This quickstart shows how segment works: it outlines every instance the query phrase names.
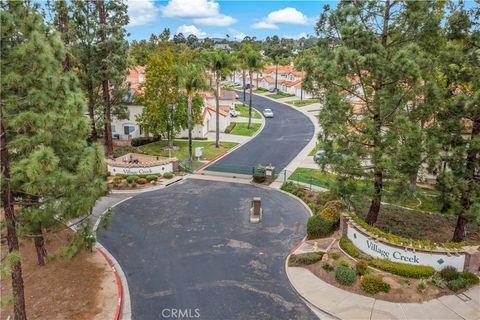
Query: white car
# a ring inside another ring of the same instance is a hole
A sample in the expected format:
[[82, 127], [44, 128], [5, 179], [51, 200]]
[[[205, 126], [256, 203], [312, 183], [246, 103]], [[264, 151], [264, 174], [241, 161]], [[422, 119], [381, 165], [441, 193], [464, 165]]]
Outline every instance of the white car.
[[240, 115], [240, 112], [235, 110], [236, 109], [231, 109], [229, 112], [231, 117], [236, 117]]
[[263, 114], [265, 118], [273, 118], [274, 116], [274, 115], [271, 109], [264, 109]]

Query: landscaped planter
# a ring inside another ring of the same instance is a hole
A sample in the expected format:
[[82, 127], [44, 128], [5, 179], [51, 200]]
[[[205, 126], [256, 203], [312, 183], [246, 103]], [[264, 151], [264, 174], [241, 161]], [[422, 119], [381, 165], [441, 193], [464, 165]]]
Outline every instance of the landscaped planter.
[[450, 265], [459, 271], [478, 271], [480, 266], [480, 251], [478, 251], [478, 246], [469, 246], [451, 250], [439, 247], [431, 250], [423, 250], [411, 247], [407, 245], [403, 246], [391, 243], [370, 233], [356, 223], [346, 215], [341, 215], [340, 226], [341, 232], [349, 238], [356, 247], [370, 256], [378, 258], [384, 258], [396, 262], [418, 265], [432, 266], [437, 272]]
[[129, 154], [113, 159], [107, 159], [107, 169], [109, 173], [113, 175], [118, 174], [154, 174], [156, 173], [163, 174], [167, 172], [174, 172], [178, 171], [178, 160], [175, 158], [166, 158], [133, 153], [127, 153]]

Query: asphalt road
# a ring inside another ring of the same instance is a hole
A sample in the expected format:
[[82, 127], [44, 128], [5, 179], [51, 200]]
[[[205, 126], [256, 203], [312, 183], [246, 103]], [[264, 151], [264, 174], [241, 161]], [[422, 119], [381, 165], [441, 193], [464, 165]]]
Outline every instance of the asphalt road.
[[[186, 311], [193, 318], [215, 320], [245, 319], [312, 319], [316, 318], [290, 286], [284, 270], [284, 261], [289, 251], [305, 235], [305, 224], [309, 212], [295, 199], [278, 191], [245, 184], [236, 184], [189, 179], [177, 183], [165, 189], [141, 194], [116, 206], [110, 229], [99, 231], [98, 239], [120, 263], [127, 277], [131, 298], [133, 319], [172, 319], [172, 310], [182, 310], [184, 320]], [[249, 210], [253, 196], [261, 196], [264, 211], [263, 222], [259, 224], [249, 224]]]
[[[206, 168], [207, 171], [228, 172], [242, 174], [252, 174], [252, 168], [258, 165], [274, 165], [277, 172], [283, 170], [290, 161], [294, 159], [297, 155], [308, 143], [314, 135], [314, 126], [308, 117], [304, 115], [299, 111], [282, 104], [260, 96], [252, 95], [252, 106], [261, 112], [267, 108], [271, 109], [274, 114], [274, 118], [267, 118], [264, 128], [260, 134], [244, 145], [235, 150]], [[239, 97], [238, 101], [243, 101], [243, 92], [237, 91]], [[248, 103], [249, 95], [247, 92], [246, 97], [246, 102]]]

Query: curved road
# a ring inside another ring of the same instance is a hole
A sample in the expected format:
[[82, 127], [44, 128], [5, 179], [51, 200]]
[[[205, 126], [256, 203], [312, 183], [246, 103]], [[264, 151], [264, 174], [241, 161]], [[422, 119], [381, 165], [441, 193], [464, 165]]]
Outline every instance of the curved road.
[[[110, 229], [98, 231], [98, 239], [118, 261], [127, 277], [134, 319], [152, 319], [195, 318], [198, 314], [200, 319], [317, 319], [291, 287], [284, 270], [284, 263], [290, 249], [303, 238], [309, 211], [297, 200], [276, 190], [244, 184], [188, 179], [161, 190], [139, 194], [115, 207]], [[251, 174], [253, 166], [273, 164], [279, 172], [304, 148], [314, 134], [314, 127], [309, 118], [296, 110], [262, 97], [253, 96], [253, 106], [261, 112], [266, 108], [272, 109], [276, 117], [267, 120], [263, 131], [253, 139], [210, 166], [206, 170]], [[263, 221], [257, 225], [248, 223], [251, 200], [255, 195], [261, 197], [264, 211]]]
[[[134, 319], [170, 319], [172, 310], [181, 310], [193, 316], [198, 314], [200, 319], [216, 320], [233, 319], [316, 319], [314, 315], [291, 288], [285, 273], [284, 264], [288, 252], [305, 235], [305, 222], [310, 214], [299, 201], [276, 190], [244, 184], [188, 179], [161, 190], [141, 194], [115, 207], [111, 226], [108, 230], [99, 232], [98, 239], [119, 262], [127, 277]], [[261, 196], [264, 213], [262, 224], [249, 224], [250, 202], [253, 196]]]
[[[264, 128], [261, 133], [250, 141], [204, 169], [208, 171], [229, 172], [241, 174], [252, 174], [252, 168], [260, 164], [265, 165], [273, 164], [278, 172], [282, 171], [308, 143], [314, 135], [315, 128], [310, 119], [299, 111], [285, 105], [257, 95], [252, 95], [252, 105], [260, 112], [267, 108], [271, 109], [274, 114], [274, 118], [267, 118]], [[239, 101], [243, 101], [243, 92], [238, 91]], [[248, 103], [249, 95], [247, 92], [246, 97], [246, 102]]]

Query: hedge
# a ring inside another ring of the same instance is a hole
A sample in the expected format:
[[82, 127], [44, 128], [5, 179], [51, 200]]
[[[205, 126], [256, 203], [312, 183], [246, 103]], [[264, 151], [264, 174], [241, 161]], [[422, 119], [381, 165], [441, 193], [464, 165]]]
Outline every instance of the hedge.
[[172, 172], [167, 172], [163, 174], [163, 177], [166, 179], [170, 179], [174, 177], [172, 176], [174, 176]]
[[435, 270], [432, 266], [415, 265], [395, 262], [385, 259], [373, 258], [360, 250], [344, 235], [340, 240], [340, 247], [352, 257], [369, 261], [370, 266], [394, 274], [410, 278], [426, 278], [431, 276], [435, 274]]
[[260, 166], [255, 167], [253, 175], [253, 178], [254, 182], [261, 183], [265, 181], [266, 179], [266, 168], [262, 166], [258, 165]]
[[290, 256], [288, 264], [290, 266], [309, 265], [317, 262], [321, 260], [323, 256], [323, 253], [319, 252], [311, 252], [307, 253], [299, 254], [294, 254]]
[[126, 179], [129, 184], [133, 184], [137, 182], [140, 178], [136, 175], [128, 175], [126, 178]]
[[308, 219], [307, 226], [307, 235], [309, 239], [321, 238], [330, 235], [334, 231], [336, 223], [326, 219], [320, 215], [314, 215]]
[[138, 138], [133, 138], [131, 141], [131, 146], [136, 147], [140, 146], [154, 142], [160, 141], [161, 140], [160, 137], [136, 137]]
[[224, 133], [228, 134], [235, 128], [236, 124], [236, 122], [231, 122], [227, 127], [224, 132]]
[[408, 264], [395, 262], [385, 259], [380, 259], [376, 258], [369, 261], [370, 266], [396, 275], [403, 276], [409, 278], [427, 278], [431, 276], [436, 272], [434, 268], [430, 266]]
[[344, 236], [342, 236], [339, 242], [340, 247], [348, 254], [354, 258], [365, 260], [370, 260], [371, 258], [370, 256], [364, 253], [355, 246], [348, 237]]

